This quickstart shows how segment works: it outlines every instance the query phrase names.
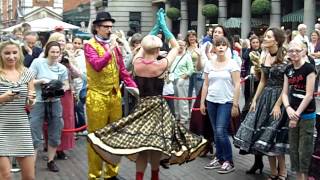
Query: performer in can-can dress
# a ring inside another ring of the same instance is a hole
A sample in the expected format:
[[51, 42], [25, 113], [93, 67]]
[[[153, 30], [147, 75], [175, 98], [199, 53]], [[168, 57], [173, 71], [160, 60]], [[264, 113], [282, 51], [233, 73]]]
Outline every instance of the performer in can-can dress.
[[[269, 28], [264, 35], [263, 45], [268, 51], [264, 57], [261, 57], [262, 61], [261, 68], [261, 76], [260, 81], [249, 111], [244, 121], [242, 122], [234, 140], [234, 145], [244, 151], [250, 153], [262, 153], [268, 155], [271, 172], [269, 179], [276, 179], [281, 176], [283, 178], [287, 176], [285, 164], [284, 154], [289, 153], [288, 136], [288, 122], [286, 113], [282, 103], [281, 96], [285, 69], [287, 65], [286, 61], [284, 59], [284, 52], [282, 45], [285, 37], [283, 31], [278, 28]], [[277, 170], [276, 160], [278, 163], [279, 170]], [[262, 167], [260, 171], [262, 171], [263, 165]]]
[[[119, 160], [121, 156], [126, 156], [130, 159], [136, 162], [136, 180], [142, 179], [148, 160], [150, 160], [153, 180], [159, 179], [159, 164], [161, 159], [168, 159], [170, 164], [181, 164], [195, 159], [203, 150], [206, 144], [206, 140], [199, 136], [195, 135], [190, 132], [182, 125], [177, 123], [174, 117], [171, 113], [165, 99], [161, 96], [163, 87], [165, 74], [178, 53], [178, 45], [176, 40], [165, 24], [165, 20], [162, 8], [158, 13], [158, 21], [151, 33], [144, 38], [141, 43], [142, 47], [134, 59], [133, 62], [135, 77], [140, 93], [139, 103], [131, 114], [95, 132], [88, 135], [88, 139], [95, 151], [105, 160], [112, 164], [116, 164]], [[166, 57], [160, 60], [156, 60], [162, 43], [160, 39], [154, 35], [159, 29], [161, 27], [172, 48]]]

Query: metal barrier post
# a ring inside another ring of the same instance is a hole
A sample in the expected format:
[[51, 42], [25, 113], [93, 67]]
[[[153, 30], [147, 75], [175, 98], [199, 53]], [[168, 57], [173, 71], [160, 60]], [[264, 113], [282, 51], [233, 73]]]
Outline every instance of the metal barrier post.
[[246, 80], [249, 80], [250, 84], [250, 96], [249, 97], [251, 98], [249, 98], [251, 102], [255, 92], [254, 91], [254, 85], [255, 79], [254, 74], [250, 74], [248, 79]]
[[123, 97], [124, 103], [124, 114], [126, 117], [129, 113], [129, 101], [128, 92], [126, 88], [124, 88], [124, 93]]

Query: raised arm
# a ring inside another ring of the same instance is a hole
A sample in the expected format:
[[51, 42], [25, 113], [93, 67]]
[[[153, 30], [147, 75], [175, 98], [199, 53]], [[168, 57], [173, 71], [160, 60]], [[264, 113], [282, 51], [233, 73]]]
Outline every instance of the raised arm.
[[85, 56], [88, 62], [93, 68], [95, 70], [98, 72], [102, 70], [109, 62], [110, 61], [112, 56], [111, 54], [111, 50], [105, 52], [104, 56], [100, 57], [94, 48], [89, 44], [85, 44], [84, 46], [84, 50]]
[[171, 49], [166, 57], [168, 60], [168, 67], [170, 67], [172, 63], [175, 59], [178, 53], [179, 46], [174, 36], [171, 32], [167, 26], [165, 19], [164, 9], [163, 11], [162, 7], [158, 12], [157, 14], [158, 16], [158, 20], [160, 28], [162, 29], [165, 37], [168, 40], [171, 47]]

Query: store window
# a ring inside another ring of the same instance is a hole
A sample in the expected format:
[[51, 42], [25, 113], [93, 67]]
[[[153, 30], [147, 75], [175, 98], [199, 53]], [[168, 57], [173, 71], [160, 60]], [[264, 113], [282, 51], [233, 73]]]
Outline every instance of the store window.
[[129, 15], [129, 24], [130, 30], [131, 30], [137, 33], [137, 32], [140, 33], [141, 31], [141, 12], [130, 12]]

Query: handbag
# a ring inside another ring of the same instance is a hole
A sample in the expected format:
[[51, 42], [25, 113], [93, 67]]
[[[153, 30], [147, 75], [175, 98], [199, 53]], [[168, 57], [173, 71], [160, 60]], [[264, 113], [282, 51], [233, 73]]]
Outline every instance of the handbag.
[[172, 71], [169, 71], [168, 80], [171, 82], [173, 82], [175, 78], [174, 77], [174, 73], [173, 73], [177, 67], [177, 66], [182, 59], [185, 55], [187, 53], [184, 53], [178, 61], [174, 67]]

